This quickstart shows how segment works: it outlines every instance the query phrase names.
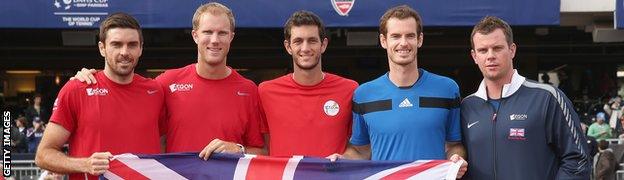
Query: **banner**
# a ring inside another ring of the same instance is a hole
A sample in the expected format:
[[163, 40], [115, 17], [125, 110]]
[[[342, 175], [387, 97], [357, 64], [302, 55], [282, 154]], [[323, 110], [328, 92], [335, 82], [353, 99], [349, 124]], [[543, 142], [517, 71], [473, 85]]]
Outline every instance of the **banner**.
[[[489, 0], [445, 0], [423, 1], [385, 0], [304, 0], [220, 0], [220, 2], [232, 9], [235, 15], [237, 28], [281, 28], [289, 16], [297, 10], [307, 10], [318, 14], [324, 21], [328, 27], [377, 27], [381, 16], [388, 8], [403, 4], [407, 4], [418, 11], [423, 18], [425, 26], [472, 26], [485, 15], [492, 15], [501, 17], [512, 25], [559, 25], [560, 0], [531, 0], [511, 1]], [[115, 12], [126, 12], [136, 17], [145, 28], [190, 28], [192, 17], [196, 8], [207, 1], [193, 0], [182, 1], [160, 0], [135, 0], [131, 1], [109, 0], [3, 0], [0, 6], [0, 28], [97, 28], [100, 22], [108, 15]]]
[[453, 163], [447, 160], [422, 160], [410, 162], [390, 161], [338, 160], [332, 163], [328, 159], [297, 156], [289, 158], [283, 158], [249, 155], [221, 154], [213, 154], [208, 161], [199, 158], [197, 153], [178, 153], [176, 154], [148, 155], [139, 155], [127, 154], [117, 155], [110, 163], [110, 169], [102, 175], [99, 179], [167, 179], [171, 180], [178, 179], [297, 179], [400, 179], [454, 179], [462, 163]]
[[616, 0], [616, 8], [614, 16], [614, 20], [615, 28], [618, 29], [624, 29], [624, 0]]

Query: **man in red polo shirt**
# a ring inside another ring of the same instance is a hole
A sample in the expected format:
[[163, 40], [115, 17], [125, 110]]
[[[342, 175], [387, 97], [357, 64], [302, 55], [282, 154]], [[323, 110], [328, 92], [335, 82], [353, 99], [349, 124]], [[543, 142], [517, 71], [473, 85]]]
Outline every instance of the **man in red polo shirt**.
[[[101, 83], [89, 85], [73, 80], [64, 85], [55, 101], [52, 115], [36, 154], [36, 164], [40, 167], [57, 173], [70, 174], [70, 179], [95, 179], [109, 168], [109, 162], [113, 154], [132, 153], [151, 154], [160, 152], [159, 137], [159, 123], [164, 101], [164, 94], [160, 86], [154, 81], [133, 73], [142, 52], [143, 39], [139, 23], [132, 17], [121, 12], [110, 16], [100, 24], [100, 40], [98, 44], [100, 53], [105, 58], [105, 66], [103, 71], [98, 72], [93, 76]], [[61, 150], [66, 141], [69, 145], [69, 154], [65, 155]]]
[[299, 155], [324, 157], [334, 153], [342, 153], [345, 149], [351, 131], [350, 127], [352, 122], [351, 101], [354, 89], [357, 87], [357, 83], [349, 79], [321, 71], [321, 57], [327, 46], [328, 42], [323, 23], [317, 15], [307, 11], [297, 11], [286, 22], [284, 30], [284, 46], [293, 59], [293, 73], [268, 81], [261, 83], [258, 92], [267, 118], [262, 127], [263, 133], [268, 134], [269, 152], [271, 156], [286, 156]]

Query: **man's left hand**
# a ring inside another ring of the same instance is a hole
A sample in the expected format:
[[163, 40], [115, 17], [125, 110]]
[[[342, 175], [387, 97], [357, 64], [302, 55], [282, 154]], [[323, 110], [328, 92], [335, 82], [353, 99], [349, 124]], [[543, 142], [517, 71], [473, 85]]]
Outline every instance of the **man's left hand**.
[[458, 179], [462, 178], [465, 173], [466, 173], [468, 164], [467, 163], [462, 157], [457, 154], [453, 154], [449, 159], [451, 161], [455, 163], [458, 163], [456, 162], [460, 161], [462, 162], [461, 166], [459, 170], [456, 178]]

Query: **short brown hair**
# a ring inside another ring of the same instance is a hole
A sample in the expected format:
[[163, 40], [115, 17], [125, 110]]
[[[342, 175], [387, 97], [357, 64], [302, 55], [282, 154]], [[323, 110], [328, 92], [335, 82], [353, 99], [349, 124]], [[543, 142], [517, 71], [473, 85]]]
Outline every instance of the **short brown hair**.
[[312, 25], [317, 27], [318, 29], [318, 34], [321, 41], [321, 43], [325, 37], [326, 39], [326, 31], [323, 23], [321, 19], [315, 14], [311, 12], [303, 10], [301, 10], [292, 14], [287, 21], [284, 26], [284, 36], [285, 40], [290, 40], [292, 27], [299, 26], [308, 25]]
[[110, 29], [117, 28], [123, 28], [136, 29], [139, 34], [140, 40], [142, 44], [143, 41], [142, 30], [137, 20], [133, 17], [128, 14], [124, 13], [116, 13], [112, 14], [108, 17], [100, 24], [99, 33], [99, 40], [104, 43], [106, 39], [107, 33]]
[[26, 117], [21, 116], [16, 119], [15, 118], [16, 123], [18, 120], [24, 127], [28, 127], [29, 126], [28, 121], [26, 118]]
[[609, 143], [608, 142], [604, 140], [600, 140], [598, 143], [599, 150], [603, 150], [608, 148], [609, 147]]
[[198, 7], [193, 16], [192, 23], [192, 27], [194, 30], [198, 28], [200, 19], [203, 14], [208, 12], [209, 13], [213, 15], [218, 15], [225, 14], [228, 18], [230, 22], [231, 30], [232, 31], [234, 31], [235, 27], [235, 21], [233, 13], [229, 8], [222, 4], [215, 2], [209, 2], [211, 3], [204, 4], [199, 7]]
[[506, 39], [507, 42], [510, 47], [513, 42], [513, 33], [511, 28], [508, 23], [501, 19], [497, 17], [493, 16], [486, 16], [477, 23], [474, 27], [471, 34], [470, 39], [471, 43], [471, 47], [474, 48], [473, 36], [477, 33], [483, 34], [487, 34], [491, 33], [497, 29], [501, 29], [505, 35]]
[[380, 19], [380, 23], [379, 28], [380, 34], [386, 35], [387, 31], [387, 21], [391, 18], [396, 18], [401, 20], [412, 17], [415, 19], [417, 26], [417, 32], [418, 34], [422, 33], [423, 26], [422, 25], [422, 20], [418, 13], [413, 9], [410, 7], [406, 5], [401, 5], [392, 8], [386, 11], [382, 17]]

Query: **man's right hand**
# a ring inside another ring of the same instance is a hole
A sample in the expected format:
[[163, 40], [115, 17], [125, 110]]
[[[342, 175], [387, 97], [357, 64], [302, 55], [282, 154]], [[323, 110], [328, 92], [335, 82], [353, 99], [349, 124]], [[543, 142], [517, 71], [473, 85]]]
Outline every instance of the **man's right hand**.
[[83, 172], [88, 173], [95, 176], [98, 176], [102, 174], [107, 170], [109, 169], [109, 167], [110, 159], [114, 157], [113, 156], [110, 152], [95, 152], [97, 153], [93, 153], [90, 157], [85, 159], [84, 163], [85, 163], [83, 167], [84, 167]]
[[214, 139], [199, 153], [199, 157], [203, 159], [204, 160], [208, 160], [211, 154], [214, 153], [240, 153], [244, 154], [246, 152], [242, 152], [242, 149], [235, 143], [222, 140], [218, 139]]
[[81, 82], [83, 82], [89, 84], [95, 84], [97, 83], [95, 77], [92, 75], [94, 74], [98, 71], [94, 69], [90, 69], [82, 68], [79, 72], [78, 70], [75, 76], [70, 78], [70, 80], [78, 80]]
[[346, 158], [341, 154], [335, 153], [333, 154], [328, 156], [325, 158], [330, 160], [330, 162], [334, 162], [338, 159], [342, 159]]

